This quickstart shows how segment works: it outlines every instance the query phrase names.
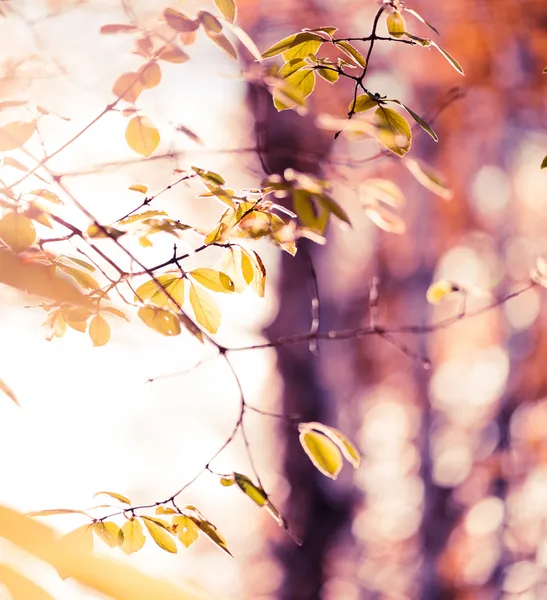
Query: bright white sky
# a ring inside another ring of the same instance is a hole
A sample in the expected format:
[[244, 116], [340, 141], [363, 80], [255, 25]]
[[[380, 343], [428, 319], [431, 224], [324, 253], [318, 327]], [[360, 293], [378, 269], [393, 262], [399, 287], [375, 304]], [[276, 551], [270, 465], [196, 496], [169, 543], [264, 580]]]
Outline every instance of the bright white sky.
[[[140, 504], [165, 498], [195, 474], [227, 437], [238, 415], [238, 388], [221, 360], [210, 360], [191, 373], [146, 384], [147, 378], [186, 369], [199, 360], [205, 350], [187, 334], [169, 340], [149, 330], [133, 316], [129, 325], [114, 317], [112, 341], [105, 347], [93, 348], [88, 336], [69, 330], [63, 339], [47, 342], [41, 324], [46, 315], [41, 309], [21, 307], [33, 302], [4, 286], [0, 287], [2, 349], [0, 375], [14, 390], [23, 408], [18, 409], [5, 397], [0, 403], [0, 451], [3, 457], [0, 503], [25, 511], [56, 507], [84, 508], [94, 504], [93, 493], [103, 489], [121, 492]], [[129, 36], [99, 36], [100, 25], [126, 21], [116, 2], [84, 3], [62, 15], [41, 21], [42, 3], [31, 1], [14, 4], [24, 19], [0, 20], [1, 45], [17, 58], [40, 53], [40, 61], [29, 61], [30, 83], [6, 93], [9, 99], [28, 99], [71, 119], [70, 124], [51, 117], [43, 131], [48, 151], [56, 148], [112, 101], [111, 86], [121, 72], [140, 66], [140, 59], [130, 54], [131, 42]], [[201, 150], [189, 141], [172, 136], [170, 125], [181, 123], [195, 131], [210, 149], [227, 148], [249, 143], [242, 137], [245, 87], [237, 78], [237, 68], [205, 39], [188, 50], [193, 59], [185, 65], [162, 64], [163, 80], [159, 88], [144, 93], [140, 105], [163, 134], [159, 152], [182, 145]], [[197, 505], [226, 537], [237, 558], [232, 561], [205, 540], [176, 556], [167, 555], [151, 542], [129, 560], [146, 571], [179, 579], [192, 577], [223, 597], [237, 597], [246, 558], [257, 550], [261, 541], [256, 530], [262, 515], [234, 488], [222, 488], [215, 477], [205, 476], [183, 496], [183, 502]], [[71, 189], [97, 217], [105, 222], [118, 218], [140, 202], [137, 194], [126, 189], [134, 183], [147, 184], [153, 193], [173, 181], [173, 164], [153, 162], [91, 176], [66, 179]], [[136, 158], [124, 141], [125, 120], [118, 114], [110, 114], [50, 165], [58, 172], [77, 171], [104, 162]], [[270, 299], [259, 300], [251, 293], [224, 300], [223, 338], [239, 346], [257, 340], [256, 333], [275, 313], [270, 276]], [[263, 391], [277, 387], [272, 374], [274, 354], [268, 351], [235, 356], [249, 402], [263, 407], [273, 399]], [[252, 442], [265, 482], [273, 487], [277, 479], [272, 443], [274, 423], [252, 417]], [[237, 170], [237, 159], [226, 157], [219, 159], [202, 152], [188, 157], [180, 167], [194, 164], [228, 173], [234, 186], [256, 186], [256, 179]], [[190, 190], [181, 187], [157, 202], [159, 208], [171, 207], [189, 220], [204, 214]], [[216, 463], [218, 471], [250, 471], [240, 444], [233, 444]], [[61, 600], [89, 597], [45, 571], [39, 581]], [[141, 254], [151, 265], [168, 257], [172, 241]], [[47, 522], [65, 531], [84, 524], [78, 516], [54, 517]], [[159, 15], [164, 2], [141, 1], [134, 4], [138, 15]], [[17, 564], [27, 561], [0, 543], [0, 559]], [[266, 251], [267, 264], [274, 273], [277, 251]], [[97, 541], [97, 549], [123, 557]], [[7, 118], [25, 118], [25, 113], [14, 111]], [[24, 21], [38, 19], [31, 31]], [[46, 78], [33, 80], [33, 76], [42, 73]], [[64, 214], [74, 217], [69, 207]], [[28, 157], [16, 156], [28, 164]], [[61, 65], [67, 74], [58, 74]]]

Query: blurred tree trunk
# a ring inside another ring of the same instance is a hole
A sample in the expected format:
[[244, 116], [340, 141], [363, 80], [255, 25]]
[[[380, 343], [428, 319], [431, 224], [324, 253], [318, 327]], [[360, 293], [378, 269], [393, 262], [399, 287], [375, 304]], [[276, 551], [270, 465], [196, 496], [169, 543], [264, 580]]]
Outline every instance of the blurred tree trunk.
[[[326, 557], [339, 531], [351, 524], [351, 500], [335, 490], [331, 482], [318, 472], [303, 451], [293, 429], [283, 429], [287, 434], [284, 441], [285, 452], [284, 465], [285, 476], [290, 488], [286, 511], [286, 517], [303, 543], [302, 548], [288, 538], [275, 550], [284, 570], [284, 582], [280, 596], [284, 600], [315, 600], [321, 596], [321, 589], [327, 577], [325, 571]], [[279, 114], [274, 108], [270, 96], [263, 89], [251, 88], [250, 95], [256, 118], [257, 140], [263, 167], [268, 174], [283, 174], [287, 168], [320, 176], [321, 159], [328, 154], [332, 140], [309, 123], [309, 119], [288, 111]], [[320, 358], [310, 350], [307, 344], [296, 344], [278, 347], [278, 371], [283, 381], [283, 413], [298, 416], [299, 420], [334, 423], [336, 414], [336, 403], [332, 401], [330, 390], [323, 388]], [[279, 300], [278, 316], [265, 332], [269, 339], [274, 340], [281, 336], [309, 330], [312, 321], [311, 303], [314, 292], [310, 261], [319, 267], [322, 253], [319, 246], [301, 239], [299, 252], [295, 258], [283, 252], [278, 290]], [[329, 320], [330, 306], [322, 304], [322, 321]]]

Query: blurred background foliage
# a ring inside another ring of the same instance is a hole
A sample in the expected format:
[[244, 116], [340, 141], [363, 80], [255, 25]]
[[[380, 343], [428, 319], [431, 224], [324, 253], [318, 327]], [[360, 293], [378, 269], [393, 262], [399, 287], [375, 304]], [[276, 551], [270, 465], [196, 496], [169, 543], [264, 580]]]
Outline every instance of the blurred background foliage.
[[[541, 289], [534, 288], [488, 312], [425, 336], [407, 335], [404, 352], [377, 336], [343, 341], [321, 341], [315, 353], [305, 344], [280, 347], [265, 358], [241, 360], [242, 379], [260, 406], [337, 426], [358, 443], [364, 462], [355, 474], [346, 468], [336, 483], [318, 473], [301, 450], [293, 430], [280, 422], [256, 418], [250, 436], [271, 494], [304, 544], [301, 548], [271, 522], [246, 512], [244, 503], [228, 507], [240, 515], [222, 513], [225, 491], [211, 485], [200, 491], [225, 524], [238, 567], [226, 565], [229, 559], [198, 550], [190, 560], [192, 574], [208, 589], [223, 592], [223, 597], [292, 600], [425, 599], [529, 600], [547, 598], [547, 442], [546, 313]], [[458, 313], [460, 302], [452, 299], [433, 309], [424, 300], [430, 282], [443, 278], [480, 293], [467, 298], [466, 311], [485, 305], [484, 294], [508, 294], [525, 284], [537, 256], [546, 256], [547, 180], [539, 165], [547, 147], [547, 94], [541, 73], [547, 62], [547, 4], [541, 0], [465, 0], [445, 3], [417, 0], [411, 5], [440, 31], [442, 44], [457, 58], [467, 74], [462, 80], [437, 53], [396, 44], [378, 45], [367, 78], [367, 89], [402, 99], [434, 123], [440, 144], [417, 132], [411, 154], [439, 170], [455, 193], [448, 203], [424, 190], [395, 157], [367, 160], [377, 149], [339, 139], [313, 125], [316, 114], [345, 114], [352, 87], [319, 82], [306, 116], [276, 112], [264, 90], [235, 81], [236, 70], [211, 49], [198, 61], [154, 99], [152, 109], [199, 132], [210, 152], [172, 145], [165, 160], [117, 166], [74, 177], [74, 188], [85, 191], [90, 182], [110, 198], [88, 198], [104, 214], [117, 217], [132, 200], [111, 208], [111, 185], [136, 177], [161, 183], [177, 161], [193, 160], [244, 181], [291, 168], [332, 180], [336, 199], [352, 217], [352, 230], [330, 229], [325, 247], [303, 241], [296, 258], [269, 252], [271, 298], [266, 308], [255, 303], [246, 306], [259, 314], [252, 323], [269, 340], [309, 329], [313, 285], [309, 261], [316, 270], [321, 304], [321, 330], [368, 326], [370, 279], [379, 279], [378, 319], [382, 324], [426, 324]], [[100, 105], [96, 86], [108, 89], [128, 50], [116, 41], [101, 51], [102, 39], [77, 33], [89, 21], [95, 28], [128, 10], [129, 3], [22, 0], [11, 5], [0, 27], [11, 28], [12, 41], [0, 69], [0, 95], [7, 99], [16, 93], [43, 94], [79, 119], [78, 99], [89, 97]], [[299, 28], [336, 25], [348, 36], [367, 35], [378, 4], [371, 1], [239, 0], [239, 22], [262, 50]], [[400, 236], [379, 231], [365, 216], [360, 205], [363, 183], [377, 177], [394, 179], [408, 199], [403, 215], [407, 232]], [[169, 449], [151, 450], [145, 441], [126, 455], [126, 461], [142, 460], [148, 470], [160, 460], [164, 467], [147, 484], [155, 490], [177, 487], [180, 476], [164, 466]], [[218, 400], [218, 390], [200, 383], [203, 371], [177, 383], [211, 408]], [[147, 375], [179, 369], [179, 359], [149, 360], [149, 356], [133, 359]], [[147, 408], [141, 410], [142, 420], [124, 424], [136, 447], [150, 433]], [[155, 17], [163, 3], [134, 0], [129, 7], [144, 22]], [[61, 169], [82, 172], [86, 156], [83, 145]], [[146, 482], [134, 474], [122, 485], [150, 495]], [[240, 340], [245, 323], [235, 308], [233, 339]], [[174, 391], [160, 381], [154, 389], [159, 402]], [[165, 108], [180, 94], [188, 95], [183, 109]], [[101, 161], [124, 162], [111, 147]], [[214, 150], [257, 147], [262, 151], [218, 153]], [[47, 34], [47, 29], [70, 32], [64, 41]], [[429, 357], [429, 370], [409, 354]], [[94, 376], [100, 382], [102, 362], [93, 362]], [[73, 99], [67, 98], [66, 81], [75, 87]], [[101, 57], [112, 56], [113, 67], [101, 64]], [[31, 508], [50, 499], [35, 497]], [[169, 558], [170, 574], [180, 564]], [[16, 296], [6, 298], [18, 312]], [[135, 343], [129, 326], [123, 334]], [[173, 413], [183, 419], [183, 406]], [[41, 402], [49, 403], [47, 387]]]

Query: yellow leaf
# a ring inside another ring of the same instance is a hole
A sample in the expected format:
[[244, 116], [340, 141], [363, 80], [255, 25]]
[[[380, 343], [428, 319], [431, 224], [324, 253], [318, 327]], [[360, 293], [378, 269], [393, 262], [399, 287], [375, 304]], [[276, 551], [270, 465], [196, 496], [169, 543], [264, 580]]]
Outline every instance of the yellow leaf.
[[128, 72], [123, 74], [115, 81], [113, 88], [113, 93], [119, 98], [132, 103], [136, 101], [144, 89], [144, 85], [138, 72]]
[[111, 548], [117, 547], [122, 545], [124, 540], [122, 531], [117, 524], [109, 521], [100, 521], [93, 523], [93, 530], [97, 535], [101, 539]]
[[219, 547], [230, 556], [233, 557], [227, 546], [226, 540], [224, 538], [218, 531], [214, 525], [208, 521], [190, 517], [201, 531], [206, 534], [213, 543]]
[[180, 309], [184, 301], [184, 280], [180, 275], [164, 274], [156, 277], [157, 283], [155, 280], [151, 280], [138, 287], [135, 293], [135, 300], [152, 304], [161, 308], [170, 308], [174, 310]]
[[121, 529], [123, 540], [121, 547], [123, 552], [129, 555], [139, 550], [144, 546], [146, 539], [145, 535], [143, 533], [142, 524], [135, 518], [125, 522]]
[[55, 600], [52, 596], [33, 582], [10, 567], [0, 563], [0, 581], [7, 591], [9, 597], [13, 600]]
[[94, 498], [99, 495], [106, 495], [119, 501], [126, 504], [131, 505], [131, 501], [125, 496], [121, 494], [113, 492], [107, 491], [101, 491], [94, 494]]
[[216, 34], [209, 31], [206, 31], [207, 36], [235, 61], [238, 57], [236, 50], [232, 44], [224, 34], [220, 33]]
[[354, 468], [358, 468], [361, 460], [360, 453], [352, 442], [343, 433], [336, 429], [318, 422], [309, 422], [307, 423], [301, 423], [300, 426], [301, 430], [316, 430], [330, 438], [338, 447], [346, 459], [351, 463]]
[[393, 37], [398, 38], [402, 37], [406, 29], [406, 25], [404, 17], [398, 12], [394, 12], [389, 14], [387, 18], [387, 27], [388, 31]]
[[187, 548], [193, 544], [199, 538], [199, 528], [191, 518], [185, 515], [180, 515], [173, 517], [172, 524], [180, 542]]
[[446, 200], [453, 199], [454, 193], [447, 185], [444, 181], [441, 175], [428, 165], [415, 159], [408, 158], [403, 162], [407, 168], [421, 185], [433, 193]]
[[366, 59], [362, 55], [352, 44], [348, 42], [343, 40], [343, 41], [336, 42], [336, 46], [343, 52], [353, 60], [356, 65], [365, 68], [366, 66]]
[[399, 156], [403, 156], [410, 150], [412, 137], [411, 129], [405, 118], [395, 111], [381, 106], [375, 112], [376, 137], [380, 143]]
[[208, 268], [198, 268], [188, 273], [196, 280], [196, 281], [205, 287], [213, 291], [227, 293], [234, 292], [234, 282], [225, 273]]
[[229, 22], [233, 23], [236, 18], [237, 9], [234, 0], [214, 0], [215, 5], [220, 12]]
[[162, 74], [160, 66], [155, 62], [153, 61], [146, 64], [139, 68], [138, 72], [140, 75], [140, 79], [145, 89], [150, 89], [156, 87], [161, 81]]
[[16, 149], [26, 143], [32, 136], [35, 131], [35, 126], [34, 122], [28, 122], [16, 121], [0, 127], [0, 152]]
[[269, 58], [282, 53], [285, 61], [288, 61], [294, 58], [306, 58], [310, 54], [316, 54], [325, 40], [322, 36], [311, 32], [301, 32], [287, 37], [272, 46], [262, 54], [263, 58]]
[[161, 520], [143, 516], [142, 519], [147, 529], [151, 536], [160, 548], [168, 552], [177, 553], [177, 549], [176, 544], [172, 536], [167, 530], [169, 526], [166, 522], [164, 527], [157, 523]]
[[26, 216], [13, 212], [9, 212], [0, 221], [0, 237], [4, 243], [8, 246], [15, 252], [19, 253], [24, 251], [31, 247], [36, 242], [36, 231], [31, 219]]
[[20, 406], [20, 405], [14, 393], [11, 389], [5, 382], [4, 380], [0, 379], [0, 391], [1, 391], [7, 396], [18, 406]]
[[320, 433], [303, 428], [300, 433], [299, 439], [303, 448], [316, 468], [323, 474], [333, 479], [336, 479], [343, 465], [342, 455], [336, 444], [326, 436]]
[[253, 265], [253, 261], [247, 252], [242, 248], [241, 255], [241, 268], [243, 276], [245, 281], [249, 284], [251, 283], [255, 275], [255, 269]]
[[58, 264], [58, 268], [62, 271], [66, 273], [75, 279], [77, 283], [85, 289], [97, 290], [101, 287], [94, 277], [87, 272], [75, 268], [68, 265]]
[[206, 11], [201, 11], [198, 13], [198, 17], [205, 31], [209, 35], [217, 35], [221, 33], [222, 29], [222, 25], [218, 19], [213, 15]]
[[147, 306], [138, 310], [138, 317], [149, 327], [162, 334], [168, 336], [179, 335], [181, 331], [180, 321], [176, 315], [169, 311], [151, 306]]
[[254, 502], [259, 506], [262, 507], [268, 502], [268, 496], [262, 488], [254, 484], [247, 476], [234, 472], [233, 475], [235, 482], [242, 491]]
[[195, 284], [191, 284], [189, 297], [197, 322], [209, 332], [215, 334], [220, 326], [221, 316], [221, 312], [215, 301], [210, 294]]
[[355, 104], [352, 102], [349, 107], [350, 112], [352, 110], [357, 113], [360, 112], [364, 112], [378, 105], [378, 102], [370, 97], [368, 94], [361, 94], [355, 99]]
[[101, 315], [97, 314], [91, 321], [89, 325], [89, 336], [93, 342], [93, 346], [102, 346], [108, 343], [110, 339], [111, 335], [110, 327], [108, 323]]
[[264, 265], [259, 255], [255, 251], [251, 251], [251, 252], [255, 259], [256, 264], [258, 268], [254, 277], [251, 283], [251, 286], [254, 292], [260, 297], [264, 297], [266, 280], [266, 270]]
[[29, 262], [8, 250], [0, 248], [0, 282], [36, 295], [52, 299], [60, 303], [65, 302], [81, 306], [94, 307], [94, 301], [81, 293], [67, 278], [60, 276], [54, 266], [33, 262]]
[[169, 42], [162, 50], [158, 56], [158, 58], [167, 62], [178, 64], [184, 63], [190, 59], [189, 55], [185, 52], [173, 44]]
[[173, 508], [162, 506], [164, 505], [159, 505], [161, 506], [156, 507], [155, 513], [158, 514], [177, 514], [177, 510], [176, 512]]
[[[67, 541], [62, 547], [57, 542], [58, 536], [52, 529], [43, 524], [0, 505], [0, 536], [27, 552], [51, 565], [100, 595], [117, 600], [195, 600], [203, 597], [185, 588], [179, 587], [163, 579], [156, 579], [146, 575], [134, 568], [121, 562], [79, 551], [78, 546]], [[30, 600], [29, 596], [23, 596], [24, 600]]]
[[235, 481], [234, 474], [233, 474], [229, 476], [224, 476], [220, 478], [220, 482], [223, 486], [227, 487], [231, 486], [235, 484]]
[[[136, 184], [131, 186], [130, 185], [129, 190], [130, 190], [139, 192], [143, 194], [146, 194], [148, 190], [148, 187], [144, 185]], [[124, 222], [122, 221], [121, 221], [119, 222]]]
[[46, 189], [37, 189], [28, 193], [34, 195], [53, 203], [58, 204], [63, 204], [62, 200], [55, 194]]
[[72, 509], [45, 509], [47, 510], [35, 511], [27, 513], [27, 516], [34, 517], [49, 516], [65, 514], [79, 514], [88, 515], [84, 511]]
[[127, 126], [125, 136], [129, 147], [136, 152], [146, 157], [150, 157], [160, 143], [160, 135], [158, 131], [147, 117], [141, 116], [136, 116], [131, 119]]
[[433, 283], [428, 289], [426, 293], [426, 297], [427, 301], [431, 304], [438, 304], [441, 302], [449, 295], [460, 290], [460, 288], [452, 283], [448, 281], [444, 280], [440, 280]]

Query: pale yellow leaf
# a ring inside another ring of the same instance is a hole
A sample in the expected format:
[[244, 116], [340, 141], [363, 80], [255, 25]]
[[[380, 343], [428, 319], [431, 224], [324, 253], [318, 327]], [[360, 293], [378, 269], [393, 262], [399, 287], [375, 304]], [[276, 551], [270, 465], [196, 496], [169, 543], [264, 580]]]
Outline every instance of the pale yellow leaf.
[[444, 280], [440, 280], [430, 285], [426, 293], [426, 297], [427, 301], [431, 304], [438, 304], [444, 300], [449, 295], [455, 292], [459, 291], [459, 287], [448, 281]]
[[131, 103], [135, 102], [143, 91], [144, 87], [140, 74], [136, 72], [127, 72], [118, 77], [113, 87], [113, 93], [119, 98]]
[[191, 284], [189, 297], [191, 305], [195, 315], [197, 322], [209, 332], [215, 334], [220, 326], [221, 318], [221, 311], [217, 304], [211, 295], [199, 286]]
[[141, 116], [136, 116], [131, 119], [127, 126], [125, 135], [127, 143], [132, 150], [146, 157], [150, 157], [160, 143], [160, 135], [158, 131], [147, 117]]
[[180, 515], [173, 517], [172, 522], [176, 534], [180, 542], [187, 548], [193, 544], [199, 538], [199, 528], [192, 519], [185, 515]]
[[99, 538], [103, 540], [109, 547], [114, 548], [122, 545], [123, 541], [123, 533], [118, 525], [110, 521], [98, 521], [92, 524], [93, 530]]
[[234, 283], [230, 277], [224, 273], [210, 268], [198, 268], [188, 273], [196, 281], [205, 287], [213, 291], [226, 293], [235, 292]]
[[35, 131], [35, 126], [34, 122], [29, 122], [15, 121], [0, 127], [0, 152], [16, 149], [24, 144], [31, 138]]
[[121, 529], [123, 536], [123, 541], [121, 547], [122, 551], [128, 555], [138, 551], [144, 546], [146, 540], [141, 523], [136, 519], [134, 518], [125, 522]]
[[125, 496], [121, 494], [115, 492], [107, 491], [100, 491], [96, 493], [95, 493], [93, 497], [95, 498], [96, 496], [101, 495], [106, 495], [119, 501], [126, 504], [131, 505], [131, 501]]
[[97, 314], [91, 321], [89, 325], [89, 335], [93, 343], [93, 346], [102, 346], [108, 343], [110, 339], [111, 335], [110, 327], [108, 323], [101, 315]]
[[316, 468], [323, 474], [333, 479], [336, 479], [343, 465], [342, 455], [337, 445], [328, 437], [320, 433], [303, 428], [300, 432], [299, 439], [303, 448]]
[[220, 12], [229, 22], [233, 23], [236, 18], [237, 8], [234, 0], [214, 0], [215, 5]]
[[[152, 519], [152, 518], [143, 516], [142, 519], [149, 533], [158, 546], [164, 550], [171, 553], [177, 553], [177, 549], [176, 544], [171, 534], [167, 530], [166, 528], [158, 524], [158, 519]], [[168, 527], [167, 522], [166, 525]]]
[[176, 315], [169, 311], [151, 306], [147, 306], [139, 309], [138, 314], [139, 318], [149, 327], [162, 334], [168, 336], [179, 335], [181, 331], [181, 327], [179, 319]]
[[11, 212], [4, 215], [0, 221], [0, 239], [15, 252], [19, 253], [24, 251], [31, 247], [36, 242], [36, 231], [31, 219], [24, 215], [15, 212]]

